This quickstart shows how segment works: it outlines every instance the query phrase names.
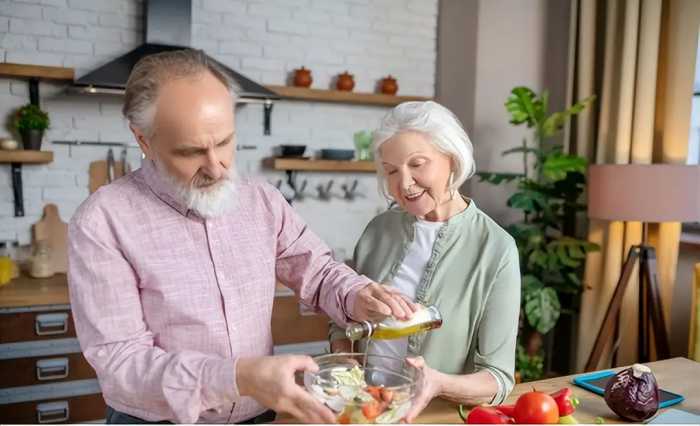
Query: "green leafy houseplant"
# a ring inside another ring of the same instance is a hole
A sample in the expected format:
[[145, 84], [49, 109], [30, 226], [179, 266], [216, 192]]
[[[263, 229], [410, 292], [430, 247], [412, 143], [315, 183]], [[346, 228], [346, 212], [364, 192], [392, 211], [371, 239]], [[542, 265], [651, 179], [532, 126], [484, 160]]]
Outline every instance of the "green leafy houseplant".
[[27, 104], [22, 107], [16, 112], [15, 119], [15, 128], [21, 133], [30, 130], [38, 130], [42, 131], [47, 129], [49, 127], [50, 123], [49, 117], [47, 113], [41, 110], [38, 106], [31, 104]]
[[22, 138], [25, 149], [40, 149], [43, 132], [49, 127], [50, 123], [48, 114], [40, 109], [37, 105], [27, 104], [18, 109], [15, 114], [13, 123], [15, 128]]
[[479, 179], [496, 185], [511, 182], [517, 183], [517, 189], [507, 201], [507, 206], [523, 211], [523, 220], [505, 227], [516, 241], [519, 250], [522, 280], [521, 310], [524, 314], [517, 357], [519, 369], [523, 378], [534, 379], [539, 375], [535, 370], [539, 367], [541, 376], [542, 337], [556, 325], [562, 310], [559, 295], [564, 293], [575, 294], [580, 293], [583, 262], [587, 252], [599, 249], [596, 245], [574, 237], [573, 225], [576, 213], [586, 209], [580, 200], [585, 184], [586, 158], [565, 153], [561, 144], [555, 143], [552, 139], [563, 127], [569, 119], [593, 102], [594, 97], [587, 98], [560, 112], [548, 113], [548, 92], [538, 95], [526, 87], [515, 87], [505, 104], [510, 117], [510, 122], [515, 125], [524, 125], [534, 130], [533, 143], [529, 144], [526, 137], [520, 146], [504, 151], [502, 155], [522, 155], [523, 169], [521, 173], [478, 172]]
[[532, 381], [541, 378], [544, 366], [544, 360], [541, 354], [530, 355], [521, 345], [518, 345], [516, 351], [516, 360], [517, 370], [520, 374], [520, 378], [522, 382]]

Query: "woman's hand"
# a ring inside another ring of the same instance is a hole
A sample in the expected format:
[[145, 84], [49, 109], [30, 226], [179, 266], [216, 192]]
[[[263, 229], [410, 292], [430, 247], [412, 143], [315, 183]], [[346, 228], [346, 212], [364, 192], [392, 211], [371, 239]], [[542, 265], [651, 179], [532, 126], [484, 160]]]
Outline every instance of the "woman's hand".
[[431, 401], [434, 398], [440, 395], [442, 388], [442, 383], [443, 375], [438, 371], [431, 368], [427, 365], [422, 357], [406, 358], [406, 362], [422, 371], [421, 380], [418, 385], [418, 393], [414, 398], [413, 403], [411, 408], [404, 418], [404, 422], [412, 423], [415, 419]]

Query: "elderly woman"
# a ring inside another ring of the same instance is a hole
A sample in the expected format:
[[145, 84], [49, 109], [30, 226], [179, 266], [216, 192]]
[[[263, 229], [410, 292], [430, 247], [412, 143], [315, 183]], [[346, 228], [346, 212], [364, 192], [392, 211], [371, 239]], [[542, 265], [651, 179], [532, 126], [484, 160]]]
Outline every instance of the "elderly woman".
[[[513, 238], [476, 206], [475, 202], [459, 193], [460, 186], [475, 173], [472, 144], [457, 118], [446, 108], [432, 101], [401, 103], [386, 116], [373, 136], [373, 147], [377, 164], [380, 190], [395, 206], [371, 220], [356, 246], [354, 258], [357, 271], [376, 281], [399, 290], [411, 301], [425, 305], [437, 305], [445, 321], [440, 329], [398, 340], [373, 341], [369, 353], [406, 357], [424, 372], [421, 390], [405, 420], [411, 422], [433, 398], [438, 396], [461, 403], [501, 403], [510, 392], [514, 383], [514, 362], [520, 300], [520, 280], [518, 252]], [[332, 352], [347, 352], [351, 348], [343, 330], [333, 324], [330, 335]]]

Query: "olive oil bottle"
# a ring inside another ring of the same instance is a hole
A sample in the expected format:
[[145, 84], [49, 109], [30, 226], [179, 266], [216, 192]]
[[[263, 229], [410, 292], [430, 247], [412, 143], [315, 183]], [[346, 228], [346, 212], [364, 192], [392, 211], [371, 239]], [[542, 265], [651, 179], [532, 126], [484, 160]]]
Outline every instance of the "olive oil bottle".
[[378, 323], [366, 321], [359, 323], [352, 323], [346, 329], [346, 337], [352, 341], [356, 341], [366, 337], [375, 340], [384, 340], [397, 339], [421, 332], [439, 328], [442, 324], [442, 317], [438, 309], [434, 306], [422, 307], [408, 320], [403, 321], [390, 317]]

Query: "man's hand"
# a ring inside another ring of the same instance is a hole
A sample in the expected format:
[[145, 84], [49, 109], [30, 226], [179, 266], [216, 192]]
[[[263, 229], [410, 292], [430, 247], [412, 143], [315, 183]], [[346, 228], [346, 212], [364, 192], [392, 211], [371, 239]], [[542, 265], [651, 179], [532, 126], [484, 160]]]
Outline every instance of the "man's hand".
[[237, 363], [236, 372], [236, 378], [240, 395], [252, 397], [262, 405], [273, 410], [290, 414], [302, 423], [322, 424], [327, 423], [336, 423], [336, 417], [332, 411], [294, 382], [295, 371], [318, 371], [318, 366], [310, 357], [299, 355], [286, 355], [282, 356], [271, 356], [252, 358], [240, 358]]
[[417, 309], [417, 305], [410, 300], [398, 290], [392, 287], [375, 283], [371, 283], [359, 291], [356, 297], [352, 314], [352, 318], [357, 321], [379, 321], [389, 316], [393, 316], [400, 320], [405, 320], [410, 318]]

